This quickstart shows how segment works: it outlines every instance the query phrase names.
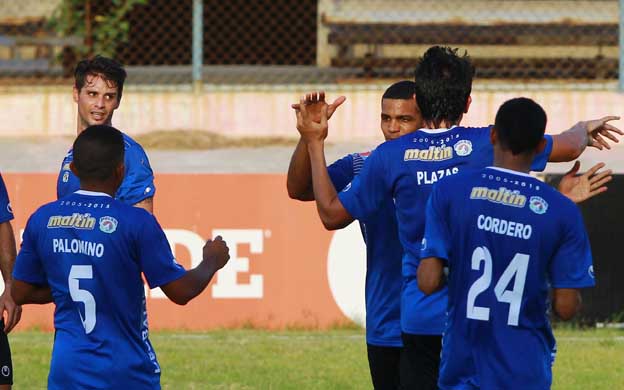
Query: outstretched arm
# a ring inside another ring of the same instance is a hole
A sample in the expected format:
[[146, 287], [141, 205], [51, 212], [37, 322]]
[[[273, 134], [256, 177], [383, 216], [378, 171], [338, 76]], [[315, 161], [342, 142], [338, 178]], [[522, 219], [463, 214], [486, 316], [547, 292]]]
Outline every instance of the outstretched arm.
[[593, 147], [600, 150], [607, 149], [612, 149], [605, 137], [616, 143], [619, 141], [615, 134], [624, 135], [622, 131], [607, 122], [620, 119], [618, 116], [607, 116], [600, 119], [579, 122], [569, 129], [559, 134], [553, 136], [553, 148], [549, 158], [549, 162], [565, 162], [573, 160], [580, 156], [587, 146]]
[[564, 195], [576, 203], [580, 203], [595, 196], [607, 191], [605, 184], [612, 180], [612, 170], [597, 172], [606, 165], [603, 163], [598, 163], [585, 173], [581, 175], [577, 175], [580, 167], [580, 162], [576, 161], [573, 167], [563, 176], [559, 185], [559, 191]]
[[212, 279], [215, 273], [225, 265], [229, 259], [229, 249], [220, 236], [217, 236], [214, 241], [208, 240], [203, 249], [203, 259], [201, 263], [193, 269], [188, 271], [180, 278], [161, 286], [162, 290], [169, 299], [175, 303], [180, 305], [184, 305], [201, 293], [207, 286]]
[[[307, 149], [307, 145], [301, 137], [291, 158], [287, 178], [287, 188], [289, 196], [293, 199], [304, 201], [314, 200], [314, 195], [312, 187], [312, 175], [309, 155]], [[324, 91], [307, 93], [304, 104], [312, 120], [318, 123], [321, 121], [321, 108], [326, 105]], [[327, 119], [331, 118], [336, 109], [347, 99], [343, 96], [340, 96], [331, 104], [327, 106]], [[299, 112], [300, 104], [293, 104], [292, 108]]]
[[310, 158], [314, 198], [316, 201], [318, 213], [325, 227], [329, 230], [339, 229], [346, 226], [353, 221], [353, 218], [348, 212], [341, 203], [334, 186], [330, 179], [327, 169], [324, 152], [324, 141], [328, 133], [327, 116], [328, 105], [323, 105], [321, 113], [321, 123], [315, 123], [308, 112], [303, 99], [300, 101], [300, 108], [297, 112], [297, 128], [306, 144]]

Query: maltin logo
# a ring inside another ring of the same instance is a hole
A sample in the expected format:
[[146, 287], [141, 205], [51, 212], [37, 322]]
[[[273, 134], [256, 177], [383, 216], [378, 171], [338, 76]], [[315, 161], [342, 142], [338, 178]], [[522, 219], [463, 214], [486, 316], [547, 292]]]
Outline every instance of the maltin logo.
[[116, 230], [118, 223], [116, 219], [112, 217], [108, 216], [104, 216], [99, 219], [99, 227], [102, 232], [110, 234], [116, 231]]

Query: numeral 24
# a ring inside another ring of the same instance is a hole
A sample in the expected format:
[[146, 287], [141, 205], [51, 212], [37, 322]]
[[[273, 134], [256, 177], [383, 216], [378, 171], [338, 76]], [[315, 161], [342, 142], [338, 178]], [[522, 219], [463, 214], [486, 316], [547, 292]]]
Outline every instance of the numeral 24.
[[[513, 258], [494, 287], [495, 296], [499, 302], [508, 303], [509, 305], [508, 325], [518, 326], [519, 317], [529, 260], [529, 255], [525, 254], [517, 253]], [[484, 321], [489, 321], [490, 308], [486, 307], [476, 306], [475, 301], [480, 294], [490, 287], [492, 280], [492, 257], [487, 247], [483, 246], [475, 249], [472, 256], [471, 264], [472, 270], [480, 271], [481, 263], [484, 263], [483, 273], [473, 284], [468, 291], [467, 308], [466, 318]], [[511, 290], [507, 289], [511, 280], [515, 276], [513, 287]]]

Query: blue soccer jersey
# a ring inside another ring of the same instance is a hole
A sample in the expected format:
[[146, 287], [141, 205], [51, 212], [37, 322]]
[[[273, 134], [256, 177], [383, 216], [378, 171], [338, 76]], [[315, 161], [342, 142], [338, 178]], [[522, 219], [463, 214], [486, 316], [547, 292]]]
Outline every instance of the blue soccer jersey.
[[[489, 127], [473, 128], [456, 126], [449, 129], [423, 129], [380, 145], [367, 160], [361, 173], [339, 195], [341, 202], [348, 212], [356, 219], [366, 221], [388, 200], [394, 200], [398, 225], [399, 238], [405, 252], [402, 266], [403, 284], [401, 298], [401, 327], [403, 332], [412, 334], [439, 335], [444, 330], [447, 293], [446, 289], [426, 297], [418, 288], [416, 276], [420, 253], [420, 247], [424, 229], [426, 203], [434, 183], [445, 177], [491, 165], [493, 156]], [[546, 136], [547, 141], [546, 148], [535, 160], [533, 170], [543, 170], [552, 149], [552, 137]]]
[[48, 389], [160, 389], [160, 368], [149, 340], [145, 294], [142, 273], [151, 289], [181, 278], [187, 272], [176, 262], [164, 233], [154, 217], [145, 210], [126, 205], [105, 194], [79, 191], [71, 195], [42, 207], [31, 216], [24, 233], [22, 246], [14, 267], [13, 278], [35, 285], [49, 285], [55, 304], [54, 323], [56, 332], [48, 382]]
[[594, 285], [591, 250], [580, 212], [574, 203], [549, 186], [528, 175], [498, 168], [487, 169], [446, 179], [435, 186], [427, 207], [426, 230], [421, 253], [422, 257], [436, 257], [448, 260], [448, 321], [444, 335], [439, 383], [440, 389], [504, 389], [541, 390], [550, 388], [554, 343], [548, 316], [549, 307], [548, 296], [549, 288], [580, 288]]
[[9, 199], [7, 190], [3, 179], [0, 174], [0, 224], [14, 219], [13, 213]]
[[[147, 155], [141, 146], [129, 136], [123, 133], [125, 148], [124, 164], [125, 166], [125, 174], [124, 179], [116, 194], [115, 198], [120, 201], [126, 204], [133, 205], [155, 195], [154, 176]], [[62, 163], [60, 172], [57, 181], [57, 198], [59, 199], [72, 193], [80, 189], [80, 185], [79, 180], [70, 169], [70, 164], [73, 160], [73, 150], [69, 150]]]
[[[400, 322], [400, 296], [402, 283], [401, 262], [403, 251], [398, 236], [398, 230], [395, 213], [394, 204], [391, 199], [387, 199], [372, 216], [365, 220], [359, 221], [363, 237], [366, 244], [367, 264], [365, 287], [366, 315], [366, 339], [368, 344], [379, 346], [396, 347], [402, 346]], [[370, 153], [357, 153], [346, 156], [330, 165], [328, 171], [331, 179], [337, 191], [341, 191], [359, 174], [366, 159]]]

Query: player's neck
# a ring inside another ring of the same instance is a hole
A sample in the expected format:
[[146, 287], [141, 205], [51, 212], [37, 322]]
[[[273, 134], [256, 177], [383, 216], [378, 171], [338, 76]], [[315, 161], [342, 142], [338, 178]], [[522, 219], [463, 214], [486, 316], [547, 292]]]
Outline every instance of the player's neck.
[[460, 120], [454, 121], [445, 120], [437, 121], [424, 121], [424, 128], [427, 129], [450, 129], [451, 127], [459, 125], [459, 124], [461, 120], [461, 117]]
[[494, 157], [493, 166], [498, 167], [519, 172], [528, 173], [531, 171], [531, 167], [534, 156], [525, 154], [513, 155], [510, 151], [505, 151], [495, 150]]
[[111, 183], [99, 182], [92, 182], [94, 183], [86, 182], [80, 182], [80, 189], [85, 191], [105, 193], [114, 198], [116, 191], [115, 185]]

